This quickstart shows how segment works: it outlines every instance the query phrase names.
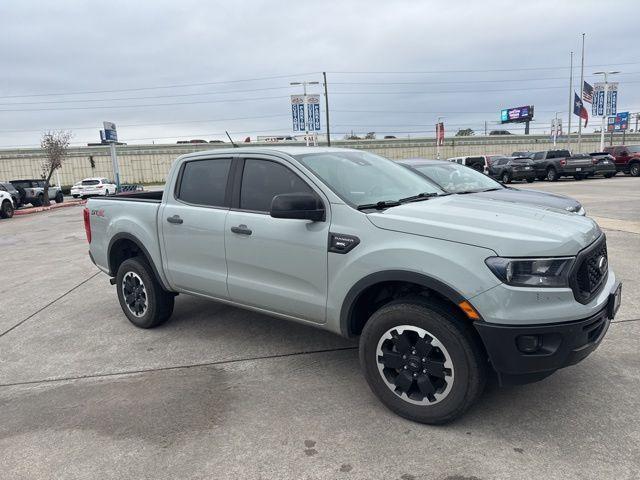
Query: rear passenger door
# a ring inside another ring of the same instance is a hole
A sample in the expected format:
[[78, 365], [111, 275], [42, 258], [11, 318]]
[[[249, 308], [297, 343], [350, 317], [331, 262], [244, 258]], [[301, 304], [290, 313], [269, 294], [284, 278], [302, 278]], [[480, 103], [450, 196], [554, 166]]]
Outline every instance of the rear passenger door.
[[158, 221], [164, 247], [163, 263], [166, 274], [172, 286], [178, 290], [224, 299], [228, 298], [226, 283], [227, 270], [226, 266], [224, 238], [225, 221], [229, 208], [230, 191], [227, 186], [232, 175], [233, 158], [225, 157], [187, 160], [181, 166], [178, 172], [174, 190], [165, 194], [168, 198], [159, 212]]
[[[225, 229], [229, 295], [232, 300], [278, 313], [321, 323], [325, 321], [327, 286], [328, 237], [330, 221], [329, 204], [319, 190], [315, 189], [306, 177], [285, 161], [278, 158], [264, 158], [246, 158], [238, 168], [232, 208], [228, 215]], [[272, 218], [269, 213], [273, 197], [281, 193], [313, 193], [320, 198], [327, 213], [325, 221], [314, 222], [307, 220]]]

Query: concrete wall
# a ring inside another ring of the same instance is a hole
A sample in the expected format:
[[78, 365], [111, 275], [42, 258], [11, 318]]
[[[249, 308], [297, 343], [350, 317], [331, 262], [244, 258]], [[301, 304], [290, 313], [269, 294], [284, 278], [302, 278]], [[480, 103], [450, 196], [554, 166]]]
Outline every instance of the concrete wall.
[[[179, 155], [197, 151], [212, 150], [228, 147], [228, 144], [205, 144], [203, 145], [129, 145], [117, 147], [122, 181], [134, 183], [163, 183], [171, 164]], [[552, 148], [552, 143], [548, 136], [520, 135], [487, 137], [455, 137], [447, 139], [441, 149], [441, 158], [479, 154], [510, 154], [514, 151], [534, 151]], [[70, 185], [83, 178], [94, 176], [112, 177], [111, 161], [108, 146], [76, 147], [70, 149], [69, 154], [60, 172], [62, 185]], [[363, 149], [394, 159], [415, 157], [436, 158], [436, 148], [434, 139], [393, 139], [391, 140], [345, 141], [333, 141], [332, 145]], [[39, 178], [43, 157], [41, 149], [0, 150], [0, 180], [8, 180], [21, 178]], [[582, 152], [599, 151], [599, 134], [583, 135]], [[626, 144], [640, 144], [640, 134], [628, 134], [625, 139]], [[622, 135], [616, 135], [613, 140], [614, 144], [622, 143]], [[558, 148], [566, 148], [566, 140], [558, 143]], [[571, 147], [576, 148], [577, 139], [573, 138]], [[252, 143], [251, 146], [268, 145]], [[611, 138], [607, 135], [607, 146]]]

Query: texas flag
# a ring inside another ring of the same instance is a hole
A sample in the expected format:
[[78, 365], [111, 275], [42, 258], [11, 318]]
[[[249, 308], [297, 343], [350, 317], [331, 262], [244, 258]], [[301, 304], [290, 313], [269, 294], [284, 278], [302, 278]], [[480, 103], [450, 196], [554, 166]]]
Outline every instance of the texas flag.
[[588, 112], [579, 96], [574, 92], [574, 104], [573, 113], [583, 119], [585, 119], [585, 127], [587, 126], [589, 115], [588, 117]]

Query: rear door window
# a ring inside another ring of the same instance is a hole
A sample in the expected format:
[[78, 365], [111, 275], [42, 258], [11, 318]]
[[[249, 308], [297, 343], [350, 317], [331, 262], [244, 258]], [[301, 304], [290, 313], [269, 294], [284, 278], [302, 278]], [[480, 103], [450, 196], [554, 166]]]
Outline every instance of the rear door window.
[[244, 166], [240, 196], [240, 209], [261, 212], [270, 212], [273, 196], [290, 193], [313, 193], [312, 189], [301, 178], [288, 168], [276, 162], [267, 160], [247, 159]]
[[231, 165], [231, 159], [206, 159], [204, 160], [195, 160], [186, 162], [182, 168], [182, 172], [176, 195], [177, 198], [187, 203], [198, 205], [220, 207], [226, 206], [226, 193], [228, 177]]

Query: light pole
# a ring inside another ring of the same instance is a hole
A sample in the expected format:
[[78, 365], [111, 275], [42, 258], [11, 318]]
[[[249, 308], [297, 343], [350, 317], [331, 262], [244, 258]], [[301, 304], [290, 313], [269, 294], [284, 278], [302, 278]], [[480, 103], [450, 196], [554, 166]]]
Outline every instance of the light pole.
[[603, 112], [601, 124], [600, 148], [600, 152], [604, 150], [605, 126], [606, 126], [607, 108], [608, 82], [608, 75], [618, 74], [621, 71], [601, 71], [597, 72], [594, 72], [594, 75], [603, 75], [604, 79], [604, 99]]
[[555, 122], [553, 126], [553, 130], [552, 134], [553, 138], [553, 146], [556, 147], [557, 145], [557, 139], [559, 127], [558, 123], [559, 119], [558, 118], [558, 114], [562, 112], [555, 112]]
[[290, 85], [293, 86], [302, 85], [303, 87], [304, 122], [305, 128], [305, 136], [306, 146], [309, 146], [309, 139], [308, 116], [307, 91], [307, 85], [319, 85], [320, 82], [316, 81], [304, 81], [300, 82], [290, 82]]
[[440, 135], [441, 121], [445, 118], [441, 116], [437, 116], [436, 131], [436, 157], [439, 161], [440, 157]]

